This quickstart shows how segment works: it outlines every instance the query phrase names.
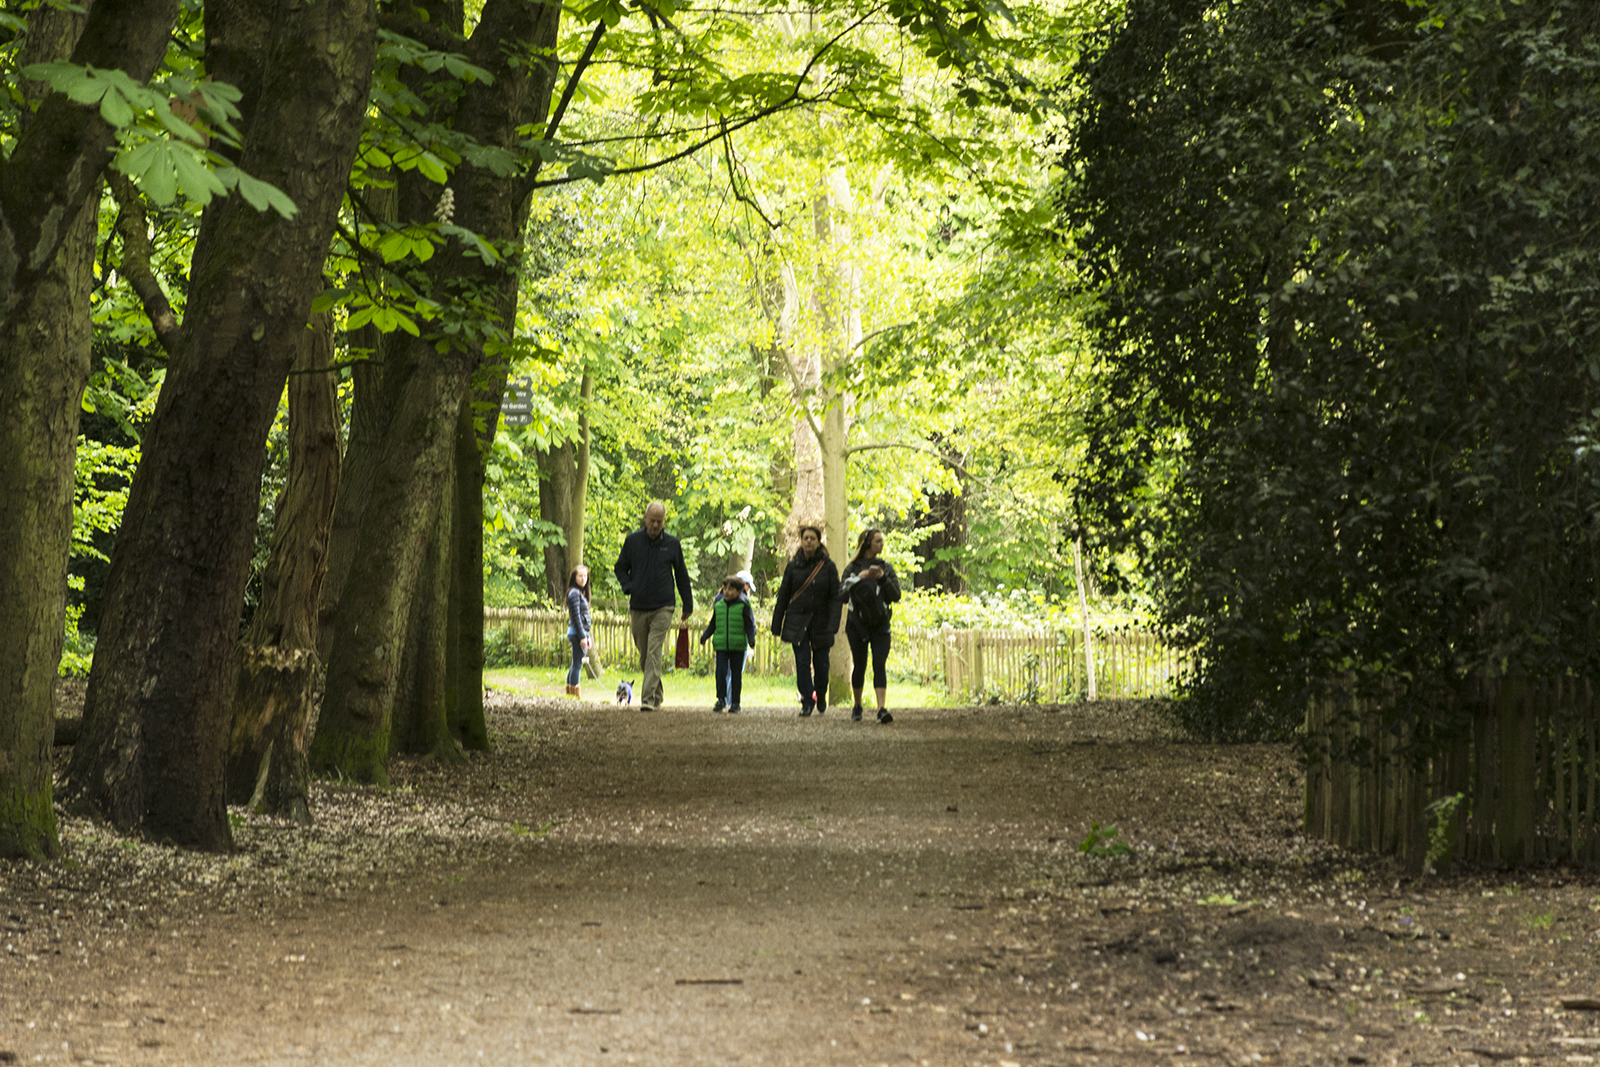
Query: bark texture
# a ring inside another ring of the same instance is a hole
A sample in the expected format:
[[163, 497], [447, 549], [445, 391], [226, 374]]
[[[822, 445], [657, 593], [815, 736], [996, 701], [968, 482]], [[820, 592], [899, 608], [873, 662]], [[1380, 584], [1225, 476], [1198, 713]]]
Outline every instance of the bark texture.
[[333, 327], [330, 315], [318, 315], [300, 338], [300, 350], [289, 383], [289, 478], [279, 498], [269, 559], [263, 577], [262, 597], [241, 652], [226, 773], [228, 802], [248, 805], [258, 813], [284, 816], [309, 824], [306, 747], [309, 718], [320, 665], [315, 653], [319, 603], [341, 460], [335, 380], [332, 372]]
[[[253, 541], [265, 440], [321, 279], [321, 268], [358, 141], [376, 45], [376, 18], [372, 0], [279, 1], [272, 9], [258, 104], [244, 116], [244, 170], [285, 190], [300, 210], [292, 220], [257, 211], [235, 195], [208, 208], [196, 243], [182, 346], [171, 363], [130, 494], [107, 583], [81, 738], [74, 751], [69, 780], [75, 795], [120, 828], [200, 849], [224, 850], [232, 847], [225, 807], [224, 769], [237, 671], [236, 633]], [[261, 19], [260, 9], [219, 4], [207, 10], [207, 20]]]
[[[452, 242], [426, 264], [435, 299], [448, 303], [475, 298], [489, 327], [473, 342], [447, 337], [449, 352], [437, 352], [434, 338], [399, 342], [404, 351], [385, 356], [386, 393], [399, 399], [385, 430], [350, 569], [334, 613], [327, 685], [312, 751], [312, 766], [364, 781], [384, 782], [409, 627], [416, 596], [440, 597], [445, 613], [454, 587], [459, 632], [481, 629], [481, 534], [451, 544], [475, 556], [451, 561], [452, 582], [431, 581], [418, 593], [429, 538], [446, 500], [447, 468], [454, 466], [460, 493], [478, 503], [456, 506], [481, 528], [482, 458], [462, 469], [456, 444], [463, 401], [475, 379], [487, 390], [480, 453], [496, 421], [506, 370], [496, 335], [514, 323], [517, 277], [515, 263], [486, 263]], [[495, 81], [465, 86], [452, 112], [434, 115], [484, 144], [519, 146], [518, 128], [547, 117], [555, 71], [553, 59], [561, 8], [534, 0], [489, 0], [462, 52], [494, 73]], [[451, 177], [455, 223], [497, 241], [518, 239], [526, 222], [526, 198], [516, 179], [465, 166]], [[449, 672], [454, 696], [447, 699], [452, 730], [466, 747], [488, 747], [481, 711], [481, 651], [474, 662], [458, 654]], [[462, 25], [460, 4], [418, 4], [395, 17], [394, 30], [427, 40], [438, 36], [438, 27]], [[399, 180], [399, 219], [429, 219], [440, 194], [412, 173]], [[468, 622], [463, 613], [475, 600], [478, 616]]]
[[[0, 329], [0, 545], [7, 546], [0, 554], [0, 858], [43, 859], [60, 853], [52, 792], [55, 689], [64, 633], [66, 579], [71, 540], [76, 448], [81, 398], [90, 371], [90, 298], [96, 217], [92, 204], [81, 203], [45, 269], [17, 304], [21, 312]], [[21, 65], [67, 56], [83, 26], [83, 17], [45, 7], [34, 13]]]

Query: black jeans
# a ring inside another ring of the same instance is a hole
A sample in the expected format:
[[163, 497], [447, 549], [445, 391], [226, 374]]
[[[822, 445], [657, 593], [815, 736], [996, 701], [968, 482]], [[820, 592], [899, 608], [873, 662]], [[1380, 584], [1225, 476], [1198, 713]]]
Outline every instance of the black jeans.
[[796, 663], [797, 686], [803, 709], [813, 709], [818, 706], [826, 708], [826, 697], [829, 674], [830, 649], [813, 645], [809, 634], [792, 644]]
[[888, 628], [870, 632], [847, 624], [846, 633], [853, 657], [852, 678], [852, 688], [859, 690], [864, 687], [867, 655], [870, 646], [873, 674], [873, 689], [883, 689], [887, 687], [886, 674], [886, 664], [891, 644], [891, 634]]
[[746, 657], [744, 649], [726, 651], [718, 649], [715, 653], [715, 668], [717, 701], [730, 709], [739, 709], [742, 690], [742, 678]]

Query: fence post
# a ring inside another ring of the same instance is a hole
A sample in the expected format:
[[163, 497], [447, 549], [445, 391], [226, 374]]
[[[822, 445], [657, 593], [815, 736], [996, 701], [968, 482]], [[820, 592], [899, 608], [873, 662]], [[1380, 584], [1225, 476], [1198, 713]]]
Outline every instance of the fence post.
[[984, 640], [982, 631], [972, 631], [971, 638], [972, 669], [974, 681], [973, 690], [974, 694], [983, 692], [985, 688]]

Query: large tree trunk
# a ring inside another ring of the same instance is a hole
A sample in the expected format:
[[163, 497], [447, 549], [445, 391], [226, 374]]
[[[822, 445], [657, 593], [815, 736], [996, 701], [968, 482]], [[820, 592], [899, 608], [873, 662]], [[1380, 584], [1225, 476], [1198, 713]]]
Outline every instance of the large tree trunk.
[[[336, 608], [324, 706], [312, 747], [313, 765], [363, 780], [384, 781], [394, 713], [395, 682], [424, 549], [416, 542], [444, 502], [443, 464], [457, 464], [460, 405], [476, 370], [483, 368], [485, 435], [494, 432], [506, 371], [498, 340], [465, 342], [462, 334], [428, 339], [402, 387], [405, 398], [388, 429], [372, 495], [361, 521], [353, 565]], [[519, 147], [522, 127], [547, 117], [556, 67], [552, 60], [528, 63], [527, 55], [553, 55], [561, 8], [534, 0], [488, 0], [465, 48], [470, 59], [495, 73], [494, 81], [469, 84], [453, 110], [457, 129], [485, 144]], [[458, 512], [469, 512], [480, 533], [454, 544], [474, 556], [449, 562], [455, 605], [457, 635], [474, 626], [479, 653], [470, 659], [457, 652], [455, 668], [446, 667], [453, 693], [452, 730], [467, 748], [487, 748], [481, 698], [482, 559], [481, 558], [481, 460], [456, 469], [463, 494], [477, 493], [476, 509], [458, 503]], [[445, 304], [481, 300], [479, 313], [491, 336], [514, 324], [517, 278], [514, 266], [466, 256], [453, 244], [427, 262], [434, 297]], [[527, 215], [526, 192], [518, 180], [464, 165], [451, 178], [456, 224], [499, 242], [520, 239]], [[461, 25], [461, 6], [442, 0], [409, 8], [396, 23], [422, 39], [432, 39], [437, 28]], [[434, 199], [408, 174], [400, 182], [401, 218], [421, 218], [433, 211]], [[451, 349], [446, 355], [433, 350], [435, 339]], [[424, 397], [432, 398], [429, 408], [415, 407]], [[449, 122], [450, 116], [438, 111], [434, 121]], [[476, 618], [461, 617], [475, 604]]]
[[208, 208], [195, 250], [183, 340], [171, 362], [129, 497], [108, 577], [81, 738], [74, 750], [69, 778], [74, 793], [120, 828], [206, 850], [232, 847], [225, 807], [224, 767], [237, 669], [237, 629], [258, 511], [263, 449], [313, 297], [322, 287], [321, 269], [360, 134], [377, 38], [373, 0], [332, 0], [314, 5], [282, 0], [265, 12], [228, 4], [206, 9], [208, 24], [249, 21], [271, 34], [258, 100], [245, 99], [243, 170], [284, 190], [300, 209], [293, 220], [257, 211], [237, 195]]
[[[571, 441], [565, 441], [550, 448], [537, 450], [535, 458], [539, 476], [539, 502], [541, 519], [566, 531], [571, 527], [571, 512], [577, 466], [574, 446]], [[569, 570], [567, 545], [547, 544], [543, 550], [546, 592], [556, 605], [564, 603]]]
[[444, 468], [445, 482], [439, 499], [417, 580], [407, 627], [406, 649], [396, 695], [395, 749], [402, 753], [428, 755], [443, 762], [461, 762], [464, 758], [451, 735], [447, 702], [448, 652], [452, 535], [454, 504], [455, 465], [448, 462]]
[[484, 690], [483, 492], [486, 478], [486, 463], [497, 427], [499, 406], [507, 378], [503, 362], [481, 368], [474, 384], [472, 408], [462, 410], [457, 423], [452, 566], [447, 674], [447, 714], [452, 736], [467, 751], [489, 751], [490, 745], [483, 702]]
[[[853, 257], [850, 217], [855, 207], [845, 171], [841, 166], [828, 174], [813, 204], [817, 252], [817, 280], [813, 298], [821, 344], [819, 359], [826, 382], [851, 357], [860, 343], [860, 274]], [[854, 550], [849, 531], [847, 460], [849, 428], [847, 396], [824, 384], [817, 405], [822, 414], [818, 443], [822, 470], [825, 521], [829, 543], [836, 547], [841, 572]], [[829, 693], [832, 703], [842, 703], [849, 698], [852, 657], [841, 623], [840, 636], [830, 663]]]
[[279, 499], [270, 555], [263, 577], [263, 593], [248, 637], [242, 648], [226, 774], [229, 803], [247, 805], [259, 813], [285, 816], [309, 824], [306, 746], [308, 724], [320, 663], [315, 653], [319, 603], [341, 460], [333, 355], [332, 319], [326, 314], [315, 316], [312, 329], [302, 332], [299, 355], [289, 382], [289, 478]]
[[[65, 616], [66, 575], [71, 542], [76, 447], [82, 393], [90, 371], [90, 296], [96, 227], [96, 204], [83, 203], [45, 274], [20, 305], [25, 310], [0, 335], [0, 529], [0, 629], [0, 859], [52, 857], [60, 853], [52, 794], [53, 711]], [[68, 55], [84, 19], [43, 6], [33, 16], [20, 66]]]
[[392, 416], [360, 528], [359, 545], [337, 611], [322, 708], [310, 754], [313, 770], [338, 773], [358, 781], [386, 784], [395, 702], [417, 580], [439, 517], [449, 467], [454, 462], [454, 424], [469, 380], [460, 360], [440, 357], [429, 344], [419, 343], [408, 347], [416, 350], [398, 410]]

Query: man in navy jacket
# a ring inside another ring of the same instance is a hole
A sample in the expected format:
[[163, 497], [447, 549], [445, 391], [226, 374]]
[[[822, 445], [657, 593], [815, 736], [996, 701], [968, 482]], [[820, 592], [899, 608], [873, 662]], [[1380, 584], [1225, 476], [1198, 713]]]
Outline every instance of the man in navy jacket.
[[689, 577], [679, 539], [664, 532], [665, 508], [663, 503], [655, 500], [646, 507], [642, 528], [633, 532], [624, 540], [614, 571], [622, 589], [630, 598], [630, 619], [632, 635], [641, 657], [640, 705], [643, 711], [656, 711], [665, 698], [660, 674], [662, 650], [671, 627], [675, 607], [674, 586], [683, 603], [683, 616], [686, 620], [694, 611]]

